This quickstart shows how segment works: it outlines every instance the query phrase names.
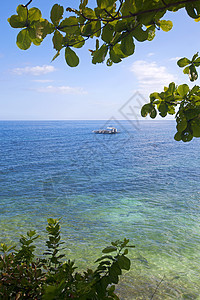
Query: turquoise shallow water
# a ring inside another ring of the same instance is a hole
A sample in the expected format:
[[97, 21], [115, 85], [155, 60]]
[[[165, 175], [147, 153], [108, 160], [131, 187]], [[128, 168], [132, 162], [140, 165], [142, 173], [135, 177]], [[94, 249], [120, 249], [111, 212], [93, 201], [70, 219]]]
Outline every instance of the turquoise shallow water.
[[12, 243], [29, 228], [36, 228], [43, 238], [47, 217], [61, 217], [63, 237], [67, 247], [67, 255], [75, 259], [80, 268], [91, 265], [108, 243], [119, 238], [129, 238], [136, 248], [131, 251], [132, 269], [122, 279], [119, 288], [120, 299], [151, 299], [156, 287], [160, 283], [153, 299], [200, 299], [200, 262], [200, 193], [199, 186], [200, 172], [199, 139], [186, 144], [173, 141], [176, 124], [172, 121], [140, 121], [139, 124], [122, 121], [115, 124], [122, 133], [115, 135], [92, 135], [92, 130], [101, 128], [105, 121], [67, 121], [19, 122], [0, 122], [0, 242]]

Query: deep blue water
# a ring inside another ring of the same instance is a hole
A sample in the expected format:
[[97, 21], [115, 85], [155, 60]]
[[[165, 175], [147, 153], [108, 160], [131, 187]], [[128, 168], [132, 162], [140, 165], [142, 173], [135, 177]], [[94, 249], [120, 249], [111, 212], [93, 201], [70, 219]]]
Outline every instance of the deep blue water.
[[150, 299], [158, 283], [163, 279], [153, 299], [200, 299], [200, 282], [199, 278], [200, 264], [200, 171], [199, 138], [187, 143], [173, 141], [176, 124], [172, 121], [142, 121], [132, 124], [127, 121], [120, 121], [113, 123], [121, 132], [116, 135], [96, 135], [91, 131], [109, 125], [104, 121], [11, 121], [1, 121], [0, 127], [0, 242], [13, 243], [19, 235], [34, 227], [43, 236], [42, 230], [45, 226], [47, 217], [61, 217], [63, 237], [67, 246], [67, 254], [76, 261], [81, 268], [92, 264], [103, 248], [112, 241], [124, 237], [129, 238], [136, 248], [131, 250], [132, 270], [123, 277], [119, 290], [122, 299]]

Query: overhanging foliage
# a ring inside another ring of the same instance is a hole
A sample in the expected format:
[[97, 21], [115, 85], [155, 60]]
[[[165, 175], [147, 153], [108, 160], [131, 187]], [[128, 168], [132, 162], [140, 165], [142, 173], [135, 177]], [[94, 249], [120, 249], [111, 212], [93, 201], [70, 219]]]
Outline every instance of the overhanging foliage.
[[[89, 7], [88, 0], [80, 0], [78, 8], [69, 7], [65, 8], [58, 4], [54, 4], [50, 13], [50, 20], [43, 19], [41, 11], [36, 7], [28, 8], [33, 1], [31, 0], [25, 5], [19, 5], [17, 8], [17, 15], [12, 15], [8, 20], [11, 26], [20, 30], [17, 36], [17, 46], [23, 50], [27, 50], [32, 44], [39, 45], [47, 35], [52, 34], [53, 48], [57, 51], [52, 60], [56, 59], [60, 54], [63, 49], [65, 52], [65, 59], [67, 64], [71, 67], [76, 67], [79, 63], [79, 58], [75, 50], [84, 46], [89, 39], [95, 39], [95, 44], [94, 49], [90, 50], [93, 64], [101, 63], [106, 60], [107, 67], [120, 62], [125, 58], [134, 54], [135, 48], [135, 41], [142, 42], [153, 40], [157, 31], [161, 29], [166, 32], [172, 29], [173, 25], [171, 21], [162, 19], [168, 11], [175, 12], [181, 9], [185, 9], [188, 15], [196, 21], [200, 21], [200, 0], [184, 0], [180, 1], [168, 0], [96, 0], [96, 7]], [[142, 107], [141, 113], [144, 118], [148, 113], [151, 118], [155, 118], [158, 110], [160, 116], [164, 117], [168, 114], [172, 115], [176, 113], [177, 131], [174, 138], [178, 141], [182, 140], [185, 142], [189, 141], [194, 137], [200, 137], [200, 89], [197, 85], [190, 89], [188, 85], [184, 84], [178, 86], [172, 82], [169, 87], [165, 87], [162, 93], [153, 92], [150, 96], [150, 103], [146, 104]], [[200, 64], [200, 58], [197, 52], [191, 60], [183, 58], [178, 61], [179, 67], [184, 67], [183, 73], [189, 75], [190, 81], [194, 81], [199, 77], [196, 69]], [[177, 114], [175, 109], [178, 109]]]

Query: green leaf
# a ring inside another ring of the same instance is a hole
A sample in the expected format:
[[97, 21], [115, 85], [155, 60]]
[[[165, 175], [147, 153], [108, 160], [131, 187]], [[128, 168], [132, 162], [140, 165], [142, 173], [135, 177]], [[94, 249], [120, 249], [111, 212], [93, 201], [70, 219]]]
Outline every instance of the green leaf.
[[194, 62], [198, 56], [198, 52], [195, 54], [194, 55], [192, 58], [192, 62]]
[[111, 4], [112, 6], [114, 2], [113, 0], [97, 0], [97, 4], [99, 8], [104, 9], [108, 8]]
[[17, 12], [22, 21], [25, 21], [26, 22], [28, 14], [27, 8], [21, 5], [20, 4], [17, 8]]
[[32, 41], [34, 45], [39, 46], [41, 44], [42, 40], [38, 38], [32, 39], [31, 37], [31, 41]]
[[40, 10], [39, 9], [34, 7], [34, 8], [29, 9], [28, 14], [28, 19], [30, 23], [34, 21], [38, 21], [40, 20], [42, 15]]
[[105, 292], [107, 288], [107, 287], [110, 283], [110, 278], [109, 280], [108, 276], [103, 276], [97, 284], [97, 293], [99, 297], [98, 299], [105, 299]]
[[119, 275], [123, 274], [122, 273], [121, 269], [119, 265], [118, 259], [117, 257], [117, 261], [113, 262], [114, 263], [110, 266], [109, 270], [110, 274], [112, 273], [118, 276]]
[[152, 102], [156, 99], [160, 99], [159, 100], [161, 99], [159, 93], [155, 92], [153, 93], [151, 93], [150, 96], [150, 102]]
[[57, 287], [52, 285], [48, 285], [45, 289], [45, 292], [43, 296], [43, 300], [51, 300], [55, 299], [57, 291]]
[[58, 28], [59, 30], [64, 32], [67, 33], [72, 34], [76, 32], [79, 27], [78, 20], [77, 18], [73, 16], [74, 17], [65, 18], [60, 24]]
[[16, 43], [19, 48], [23, 50], [28, 50], [26, 49], [30, 48], [32, 42], [30, 37], [29, 34], [28, 29], [25, 29], [21, 30], [17, 36], [17, 41]]
[[111, 48], [109, 54], [110, 54], [110, 58], [114, 63], [118, 63], [122, 61], [121, 60], [120, 55], [115, 52], [113, 48]]
[[[155, 19], [156, 13], [154, 12], [148, 12], [150, 13], [142, 14], [137, 17], [138, 21], [146, 26], [148, 26], [155, 23]], [[160, 19], [159, 17], [158, 19]]]
[[121, 11], [123, 16], [128, 15], [131, 13], [132, 13], [136, 12], [136, 8], [134, 4], [134, 1], [130, 0], [126, 0], [124, 1], [123, 2], [123, 3]]
[[108, 50], [108, 46], [104, 45], [102, 45], [98, 50], [94, 51], [92, 62], [93, 64], [100, 63], [104, 61]]
[[37, 35], [41, 35], [43, 39], [48, 35], [46, 34], [50, 34], [53, 33], [54, 29], [53, 23], [52, 25], [49, 21], [45, 19], [39, 22], [36, 22], [35, 24]]
[[144, 31], [142, 28], [137, 26], [133, 31], [133, 33], [132, 33], [135, 38], [140, 42], [142, 42], [148, 39], [148, 30]]
[[111, 283], [113, 283], [118, 284], [119, 280], [119, 276], [118, 276], [116, 272], [115, 274], [115, 270], [111, 269], [109, 271], [109, 278]]
[[57, 4], [56, 4], [52, 7], [51, 12], [51, 16], [50, 16], [52, 23], [56, 26], [58, 25], [60, 20], [61, 20], [63, 16], [64, 10], [63, 6], [61, 6]]
[[31, 230], [27, 232], [27, 236], [31, 238], [36, 234], [36, 231], [35, 230]]
[[127, 20], [118, 20], [115, 26], [115, 31], [117, 32], [121, 32], [127, 30], [128, 24], [127, 25]]
[[82, 35], [85, 36], [91, 36], [93, 34], [93, 30], [92, 23], [91, 22], [87, 22], [82, 28]]
[[129, 34], [129, 35], [124, 37], [121, 42], [121, 50], [125, 55], [129, 56], [133, 54], [134, 52], [135, 46], [133, 41], [133, 37]]
[[198, 79], [198, 74], [196, 69], [194, 65], [193, 64], [189, 66], [189, 75], [190, 81], [194, 81]]
[[68, 46], [65, 50], [65, 57], [67, 64], [71, 67], [76, 67], [79, 63], [79, 59], [75, 52], [70, 48]]
[[32, 41], [34, 45], [39, 46], [41, 44], [42, 40], [43, 39], [37, 38], [33, 39], [31, 38]]
[[148, 41], [152, 41], [154, 39], [155, 35], [155, 27], [154, 26], [150, 26], [147, 30], [148, 35], [148, 39], [147, 37]]
[[54, 49], [57, 49], [55, 50], [60, 51], [62, 49], [63, 41], [63, 37], [61, 33], [57, 30], [56, 30], [53, 37], [53, 41]]
[[196, 120], [192, 120], [191, 123], [191, 127], [193, 134], [194, 137], [200, 137], [200, 120], [198, 119], [194, 119]]
[[200, 16], [200, 5], [199, 1], [194, 1], [196, 2], [193, 2], [194, 7], [197, 12], [198, 16]]
[[135, 4], [138, 11], [139, 10], [143, 8], [144, 2], [143, 0], [135, 0]]
[[184, 113], [187, 120], [190, 120], [196, 118], [199, 114], [199, 112], [196, 107], [190, 108], [190, 105], [187, 105], [185, 110]]
[[184, 74], [189, 74], [189, 66], [188, 66], [184, 68], [183, 71]]
[[117, 247], [111, 246], [109, 246], [105, 248], [102, 250], [102, 253], [108, 253], [113, 252], [117, 250]]
[[36, 28], [34, 27], [30, 27], [30, 26], [26, 29], [28, 29], [29, 35], [32, 41], [36, 39], [37, 38], [36, 35]]
[[128, 249], [125, 249], [123, 255], [127, 255], [128, 253]]
[[173, 83], [172, 81], [169, 85], [168, 91], [171, 93], [174, 93], [176, 88], [174, 81]]
[[[115, 290], [115, 285], [113, 285], [109, 287], [108, 290], [108, 294], [111, 296], [113, 296], [113, 294]], [[119, 299], [117, 296], [116, 300]]]
[[184, 98], [187, 94], [189, 91], [189, 86], [186, 84], [182, 84], [184, 85], [179, 85], [177, 89], [178, 92], [180, 96]]
[[185, 57], [183, 58], [182, 58], [177, 61], [177, 65], [180, 67], [184, 67], [191, 63], [191, 61]]
[[96, 260], [95, 263], [101, 261], [105, 259], [109, 259], [114, 260], [112, 256], [110, 255], [105, 255], [101, 257]]
[[119, 44], [115, 44], [111, 49], [114, 51], [115, 55], [116, 55], [121, 58], [123, 58], [128, 57], [122, 52], [121, 48], [121, 45]]
[[187, 127], [187, 121], [185, 117], [181, 117], [180, 119], [180, 117], [176, 119], [177, 123], [177, 126], [176, 127], [178, 132], [180, 132], [184, 131]]
[[26, 21], [24, 21], [17, 15], [13, 15], [8, 19], [8, 23], [9, 22], [11, 27], [14, 28], [22, 28], [26, 27]]
[[73, 45], [73, 42], [72, 45], [74, 48], [79, 48], [83, 47], [83, 46], [85, 43], [85, 41], [83, 37], [82, 36], [78, 36]]
[[84, 0], [82, 1], [81, 2], [81, 3], [79, 7], [80, 9], [84, 9], [87, 5], [88, 4], [88, 0]]
[[166, 118], [167, 113], [168, 112], [160, 112], [159, 115], [164, 118], [165, 116]]
[[200, 87], [196, 85], [191, 89], [191, 94], [195, 94], [200, 91]]
[[100, 37], [101, 33], [101, 23], [99, 19], [98, 21], [92, 22], [93, 33], [92, 38], [93, 36]]
[[107, 43], [110, 43], [113, 37], [113, 33], [114, 31], [113, 26], [112, 26], [109, 24], [107, 24], [103, 29], [101, 38], [103, 38], [101, 39]]
[[168, 114], [174, 115], [175, 113], [175, 106], [171, 105], [169, 105], [168, 108]]
[[152, 104], [148, 103], [149, 104], [145, 104], [142, 108], [141, 111], [141, 115], [142, 117], [146, 117], [148, 114], [148, 112], [149, 114], [152, 108]]
[[126, 256], [122, 255], [120, 256], [119, 256], [117, 260], [121, 269], [130, 270], [130, 264], [131, 266], [130, 258], [129, 260]]
[[157, 112], [155, 108], [153, 108], [150, 113], [150, 117], [153, 119], [156, 118], [157, 114]]
[[162, 20], [160, 21], [159, 22], [160, 27], [163, 31], [167, 32], [171, 30], [173, 26], [173, 24], [170, 20], [166, 21], [167, 20]]
[[110, 67], [111, 66], [113, 65], [113, 62], [109, 57], [106, 62], [106, 65]]
[[93, 9], [86, 7], [83, 11], [85, 17], [92, 19], [95, 19], [93, 18], [97, 19], [96, 18], [95, 11]]
[[183, 142], [188, 142], [192, 140], [193, 136], [191, 132], [187, 129], [181, 133], [181, 138]]
[[177, 132], [174, 137], [174, 138], [176, 141], [180, 141], [181, 139], [181, 132]]
[[191, 3], [186, 3], [185, 8], [187, 12], [188, 15], [192, 18], [196, 19], [200, 16], [197, 14], [196, 13], [195, 8], [195, 4]]
[[147, 105], [149, 104], [145, 104], [142, 108], [141, 111], [141, 115], [142, 117], [146, 117], [148, 114], [149, 110], [147, 109]]

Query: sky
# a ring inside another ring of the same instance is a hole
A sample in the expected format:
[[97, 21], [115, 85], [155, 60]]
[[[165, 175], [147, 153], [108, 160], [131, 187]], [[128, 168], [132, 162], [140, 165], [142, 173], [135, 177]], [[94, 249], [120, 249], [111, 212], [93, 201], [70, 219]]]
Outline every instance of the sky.
[[[160, 91], [173, 80], [176, 84], [189, 83], [188, 77], [182, 74], [182, 70], [176, 64], [177, 59], [184, 56], [190, 58], [200, 49], [200, 41], [199, 36], [200, 24], [189, 18], [184, 10], [174, 13], [169, 13], [163, 18], [174, 23], [173, 29], [167, 33], [160, 30], [156, 32], [155, 40], [141, 43], [137, 42], [134, 55], [111, 67], [107, 67], [105, 63], [93, 65], [91, 61], [91, 56], [88, 50], [95, 48], [95, 41], [91, 40], [85, 47], [77, 51], [81, 62], [77, 68], [70, 68], [64, 61], [64, 50], [54, 62], [50, 62], [55, 54], [50, 36], [45, 39], [39, 47], [33, 45], [29, 50], [23, 51], [16, 46], [16, 38], [18, 30], [10, 27], [7, 21], [8, 17], [15, 13], [18, 4], [26, 4], [26, 1], [11, 0], [13, 1], [2, 1], [0, 13], [0, 31], [1, 35], [0, 58], [0, 120], [96, 120], [101, 119], [106, 120], [112, 118], [125, 119], [125, 109], [132, 106], [132, 119], [140, 119], [140, 109], [143, 104], [147, 103], [151, 92]], [[41, 9], [44, 18], [49, 18], [51, 6], [55, 3], [63, 3], [55, 0], [41, 1], [33, 0], [31, 7], [35, 6]], [[68, 0], [67, 6], [73, 6], [79, 0]]]

